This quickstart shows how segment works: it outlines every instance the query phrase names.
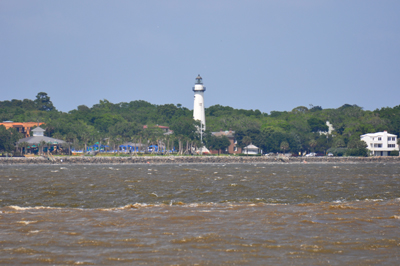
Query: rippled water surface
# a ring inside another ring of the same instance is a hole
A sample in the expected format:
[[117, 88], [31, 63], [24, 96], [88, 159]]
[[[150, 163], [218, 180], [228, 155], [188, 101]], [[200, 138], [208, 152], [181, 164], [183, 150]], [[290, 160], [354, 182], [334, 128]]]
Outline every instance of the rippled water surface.
[[107, 265], [121, 264], [132, 265], [271, 265], [400, 265], [400, 164], [204, 164], [160, 165], [143, 164], [136, 165], [54, 165], [0, 166], [0, 264], [41, 264], [64, 265], [68, 264]]

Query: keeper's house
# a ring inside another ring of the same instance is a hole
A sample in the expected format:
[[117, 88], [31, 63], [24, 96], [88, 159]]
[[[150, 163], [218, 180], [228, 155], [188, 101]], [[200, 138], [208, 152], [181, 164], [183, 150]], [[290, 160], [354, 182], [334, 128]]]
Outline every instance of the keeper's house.
[[[229, 141], [230, 141], [230, 145], [225, 151], [221, 151], [221, 153], [236, 154], [242, 153], [242, 149], [241, 148], [237, 146], [237, 142], [235, 138], [235, 131], [230, 130], [228, 131], [224, 131], [220, 130], [219, 132], [212, 132], [211, 131], [212, 135], [219, 137], [224, 136], [228, 137]], [[218, 154], [218, 151], [216, 150], [210, 150], [211, 154]]]
[[399, 147], [397, 143], [397, 136], [393, 134], [387, 133], [387, 131], [382, 132], [370, 133], [359, 136], [361, 140], [366, 142], [368, 146], [367, 148], [370, 152], [371, 155], [376, 156], [389, 156], [391, 151], [399, 151]]

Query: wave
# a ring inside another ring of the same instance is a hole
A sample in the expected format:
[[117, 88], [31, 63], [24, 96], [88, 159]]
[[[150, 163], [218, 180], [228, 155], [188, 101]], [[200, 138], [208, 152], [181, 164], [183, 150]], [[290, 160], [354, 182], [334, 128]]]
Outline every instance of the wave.
[[175, 208], [179, 207], [186, 208], [221, 208], [250, 207], [279, 206], [302, 207], [325, 207], [328, 209], [363, 209], [362, 204], [398, 204], [400, 198], [399, 198], [389, 200], [375, 199], [358, 200], [349, 202], [343, 201], [339, 201], [312, 203], [300, 203], [292, 204], [286, 203], [244, 202], [231, 202], [217, 203], [213, 202], [205, 203], [195, 203], [173, 202], [169, 204], [161, 203], [137, 203], [127, 204], [123, 206], [115, 207], [84, 208], [70, 207], [63, 207], [41, 206], [28, 207], [12, 205], [0, 208], [0, 213], [3, 213], [19, 211], [52, 210], [76, 210], [85, 211], [89, 210], [106, 211], [114, 211], [149, 208]]

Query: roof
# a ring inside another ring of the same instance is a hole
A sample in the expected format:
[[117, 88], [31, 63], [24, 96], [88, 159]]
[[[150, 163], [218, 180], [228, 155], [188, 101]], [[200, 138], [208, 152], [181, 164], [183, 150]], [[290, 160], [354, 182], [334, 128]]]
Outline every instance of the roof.
[[245, 149], [259, 149], [259, 148], [252, 144], [249, 145], [244, 148]]
[[371, 137], [375, 137], [382, 136], [386, 133], [388, 135], [386, 136], [397, 137], [397, 135], [388, 133], [387, 132], [377, 132], [375, 133], [369, 133], [359, 136], [362, 137], [366, 136]]
[[228, 137], [234, 137], [235, 131], [221, 131], [217, 132], [211, 132], [211, 134], [218, 137], [218, 136], [222, 136], [224, 135]]
[[27, 128], [32, 128], [32, 127], [44, 124], [44, 122], [19, 122], [7, 121], [3, 121], [0, 125], [4, 125], [7, 129], [11, 127], [19, 127], [21, 126]]
[[46, 143], [57, 144], [61, 144], [66, 143], [65, 141], [49, 137], [43, 136], [30, 136], [32, 137], [23, 138], [17, 141], [17, 144], [21, 144], [21, 143], [25, 142], [29, 144], [39, 144], [44, 141]]
[[40, 127], [36, 127], [36, 128], [31, 131], [33, 132], [45, 132], [45, 130]]
[[[169, 129], [169, 127], [167, 126], [156, 125], [153, 127], [157, 127], [163, 129]], [[146, 125], [144, 125], [143, 128], [146, 129], [149, 127]]]

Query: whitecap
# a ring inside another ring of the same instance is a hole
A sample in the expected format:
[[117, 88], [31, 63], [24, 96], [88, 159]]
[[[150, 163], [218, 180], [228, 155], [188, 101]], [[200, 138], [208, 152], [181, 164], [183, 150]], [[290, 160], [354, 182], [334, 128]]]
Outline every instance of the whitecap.
[[17, 223], [23, 224], [27, 225], [33, 223], [37, 223], [37, 221], [17, 221]]

